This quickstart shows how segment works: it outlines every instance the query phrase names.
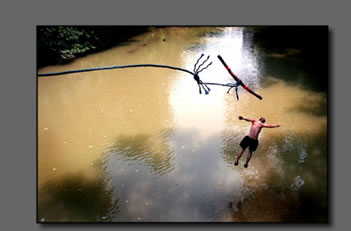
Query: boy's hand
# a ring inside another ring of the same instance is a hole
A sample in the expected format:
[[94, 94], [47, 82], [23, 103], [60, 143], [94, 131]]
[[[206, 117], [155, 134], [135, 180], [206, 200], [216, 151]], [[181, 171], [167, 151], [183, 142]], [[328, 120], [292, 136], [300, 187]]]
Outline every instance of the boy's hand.
[[241, 120], [244, 118], [241, 116], [238, 117], [240, 121]]

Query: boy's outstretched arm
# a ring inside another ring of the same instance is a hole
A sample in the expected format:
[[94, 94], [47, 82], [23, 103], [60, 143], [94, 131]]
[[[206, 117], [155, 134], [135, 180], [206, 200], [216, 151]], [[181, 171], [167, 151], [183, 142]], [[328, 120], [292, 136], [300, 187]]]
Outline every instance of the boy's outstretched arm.
[[240, 119], [238, 120], [244, 120], [250, 122], [254, 122], [254, 119], [245, 118], [242, 116], [237, 117]]
[[274, 128], [279, 127], [283, 124], [279, 123], [277, 124], [263, 124], [263, 127], [268, 128]]

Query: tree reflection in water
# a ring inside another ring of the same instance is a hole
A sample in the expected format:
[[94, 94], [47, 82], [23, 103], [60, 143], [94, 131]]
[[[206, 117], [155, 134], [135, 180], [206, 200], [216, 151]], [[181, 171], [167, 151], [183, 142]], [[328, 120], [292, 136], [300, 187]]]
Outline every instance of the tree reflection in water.
[[108, 149], [105, 153], [105, 163], [113, 161], [129, 161], [131, 160], [143, 163], [146, 166], [150, 167], [154, 173], [161, 175], [165, 174], [173, 170], [173, 163], [174, 155], [173, 151], [167, 142], [168, 137], [172, 132], [168, 130], [166, 130], [157, 135], [149, 135], [143, 134], [127, 136], [128, 135], [122, 135], [118, 137], [114, 145]]
[[[107, 185], [102, 172], [97, 176], [92, 178], [87, 176], [83, 173], [77, 172], [79, 173], [64, 176], [60, 178], [49, 181], [43, 185], [39, 191], [38, 202], [38, 221], [47, 222], [108, 222], [118, 215], [120, 209], [119, 198], [113, 198], [113, 190]], [[101, 167], [100, 163], [96, 162], [94, 164], [98, 172]]]

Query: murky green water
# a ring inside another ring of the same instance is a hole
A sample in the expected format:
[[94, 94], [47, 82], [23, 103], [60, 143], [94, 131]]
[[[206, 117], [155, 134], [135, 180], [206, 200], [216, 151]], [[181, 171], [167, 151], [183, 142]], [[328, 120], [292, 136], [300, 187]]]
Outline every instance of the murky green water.
[[[266, 49], [254, 42], [255, 30], [245, 28], [219, 27], [202, 28], [173, 27], [157, 29], [136, 37], [128, 44], [82, 58], [64, 66], [51, 66], [40, 69], [40, 73], [104, 66], [150, 63], [168, 65], [193, 70], [193, 66], [202, 53], [211, 56], [212, 65], [199, 74], [204, 82], [234, 83], [231, 77], [217, 58], [219, 53], [235, 73], [251, 88], [263, 96], [263, 101], [259, 100], [240, 88], [238, 102], [233, 91], [227, 95], [227, 88], [212, 85], [210, 95], [199, 94], [197, 85], [189, 74], [168, 69], [152, 68], [133, 68], [91, 72], [38, 79], [38, 220], [49, 222], [106, 222], [175, 222], [180, 221], [199, 222], [252, 222], [256, 221], [301, 222], [326, 222], [327, 217], [327, 93], [322, 90], [317, 90], [308, 70], [304, 68], [298, 55], [302, 50], [288, 47], [279, 51]], [[251, 118], [265, 117], [267, 123], [284, 123], [281, 128], [263, 130], [260, 136], [260, 144], [252, 158], [248, 169], [243, 168], [246, 152], [237, 167], [232, 166], [234, 159], [240, 150], [239, 143], [249, 130], [250, 123], [237, 120], [239, 115]]]

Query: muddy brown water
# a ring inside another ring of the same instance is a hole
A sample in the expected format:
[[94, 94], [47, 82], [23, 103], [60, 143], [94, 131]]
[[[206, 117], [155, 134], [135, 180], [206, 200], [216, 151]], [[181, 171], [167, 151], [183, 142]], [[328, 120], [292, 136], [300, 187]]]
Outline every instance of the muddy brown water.
[[[217, 58], [219, 53], [235, 73], [249, 86], [264, 97], [261, 101], [240, 88], [238, 102], [233, 91], [227, 94], [227, 88], [212, 85], [210, 95], [199, 94], [197, 85], [189, 74], [169, 69], [151, 68], [129, 68], [38, 78], [38, 152], [37, 156], [38, 178], [38, 220], [48, 222], [155, 222], [159, 221], [184, 222], [252, 222], [256, 221], [301, 222], [322, 222], [327, 220], [327, 93], [306, 88], [299, 80], [302, 76], [308, 79], [308, 74], [303, 68], [294, 66], [297, 81], [286, 81], [282, 75], [291, 73], [289, 67], [279, 71], [277, 76], [267, 75], [265, 71], [267, 57], [281, 63], [298, 51], [287, 50], [283, 53], [270, 53], [253, 44], [245, 28], [221, 27], [202, 28], [172, 27], [154, 29], [133, 39], [127, 44], [81, 58], [67, 65], [51, 66], [40, 69], [39, 73], [54, 72], [104, 66], [135, 64], [160, 64], [184, 68], [192, 71], [195, 63], [201, 54], [210, 55], [211, 66], [199, 74], [203, 82], [233, 83], [232, 79]], [[282, 128], [264, 129], [260, 135], [260, 145], [250, 161], [248, 169], [243, 168], [246, 152], [237, 167], [233, 166], [234, 159], [240, 150], [239, 143], [249, 130], [250, 123], [237, 120], [239, 115], [251, 118], [265, 117], [267, 123], [283, 123]]]

